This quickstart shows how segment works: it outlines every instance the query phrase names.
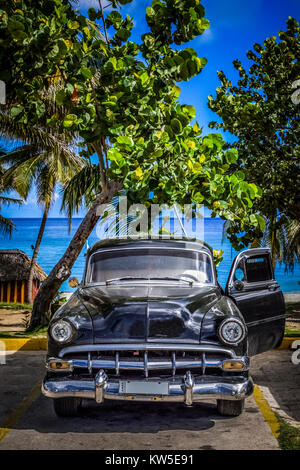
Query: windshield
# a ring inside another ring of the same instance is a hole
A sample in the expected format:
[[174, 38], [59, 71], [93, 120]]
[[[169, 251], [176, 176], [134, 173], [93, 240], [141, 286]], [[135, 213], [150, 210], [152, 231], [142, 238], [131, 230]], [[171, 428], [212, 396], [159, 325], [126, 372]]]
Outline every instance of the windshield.
[[136, 280], [155, 279], [155, 280], [166, 279], [173, 281], [187, 280], [192, 282], [209, 283], [213, 282], [212, 268], [210, 258], [207, 254], [200, 252], [186, 250], [176, 249], [138, 248], [134, 249], [117, 249], [95, 253], [91, 258], [87, 276], [87, 283], [105, 283], [111, 281], [118, 282], [124, 282], [132, 280]]

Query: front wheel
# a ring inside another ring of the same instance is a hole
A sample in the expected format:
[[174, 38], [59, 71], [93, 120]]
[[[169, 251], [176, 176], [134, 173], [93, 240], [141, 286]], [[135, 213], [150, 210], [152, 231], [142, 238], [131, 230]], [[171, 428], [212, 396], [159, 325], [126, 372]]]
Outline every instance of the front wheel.
[[241, 399], [243, 400], [217, 400], [217, 409], [220, 414], [224, 416], [239, 416], [242, 412], [244, 408], [245, 399]]
[[54, 409], [57, 416], [62, 417], [72, 417], [77, 416], [81, 403], [81, 398], [73, 397], [69, 397], [71, 398], [57, 398], [53, 400], [54, 404]]

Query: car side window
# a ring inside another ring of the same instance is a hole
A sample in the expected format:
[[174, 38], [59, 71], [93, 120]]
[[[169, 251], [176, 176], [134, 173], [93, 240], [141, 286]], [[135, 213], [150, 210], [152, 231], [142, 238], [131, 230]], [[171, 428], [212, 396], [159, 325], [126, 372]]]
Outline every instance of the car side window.
[[269, 257], [268, 255], [264, 256], [260, 256], [247, 258], [245, 261], [246, 274], [247, 282], [251, 283], [252, 282], [257, 282], [270, 280], [273, 278], [272, 274]]

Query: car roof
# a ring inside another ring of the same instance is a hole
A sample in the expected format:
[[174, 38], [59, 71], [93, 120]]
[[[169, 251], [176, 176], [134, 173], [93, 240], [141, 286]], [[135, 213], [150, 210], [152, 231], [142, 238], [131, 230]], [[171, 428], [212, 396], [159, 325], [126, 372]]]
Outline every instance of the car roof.
[[103, 248], [110, 248], [114, 247], [123, 248], [127, 248], [132, 245], [140, 247], [161, 247], [162, 245], [167, 248], [171, 248], [176, 246], [176, 248], [189, 249], [193, 249], [205, 251], [212, 255], [213, 251], [211, 247], [206, 243], [200, 240], [185, 237], [178, 239], [165, 238], [160, 236], [160, 238], [142, 238], [140, 237], [132, 239], [126, 238], [122, 238], [106, 239], [96, 242], [88, 251], [88, 256]]

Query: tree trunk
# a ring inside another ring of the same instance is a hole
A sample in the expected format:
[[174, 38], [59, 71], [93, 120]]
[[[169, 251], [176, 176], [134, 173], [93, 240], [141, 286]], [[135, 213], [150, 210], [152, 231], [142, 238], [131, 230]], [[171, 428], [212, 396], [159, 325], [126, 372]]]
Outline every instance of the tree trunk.
[[110, 182], [98, 197], [82, 221], [68, 247], [61, 259], [59, 260], [43, 283], [35, 299], [29, 327], [29, 331], [46, 323], [46, 317], [50, 310], [51, 303], [64, 281], [70, 276], [72, 266], [79, 255], [86, 241], [100, 217], [97, 213], [97, 209], [100, 204], [109, 203], [116, 192], [120, 190], [122, 186], [120, 182]]
[[27, 303], [32, 304], [32, 291], [34, 274], [34, 270], [40, 246], [44, 232], [45, 227], [48, 215], [50, 204], [46, 202], [41, 224], [38, 235], [35, 245], [31, 261], [28, 280], [27, 285]]

